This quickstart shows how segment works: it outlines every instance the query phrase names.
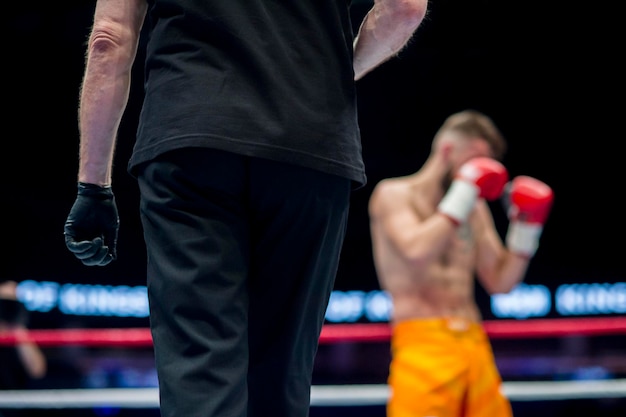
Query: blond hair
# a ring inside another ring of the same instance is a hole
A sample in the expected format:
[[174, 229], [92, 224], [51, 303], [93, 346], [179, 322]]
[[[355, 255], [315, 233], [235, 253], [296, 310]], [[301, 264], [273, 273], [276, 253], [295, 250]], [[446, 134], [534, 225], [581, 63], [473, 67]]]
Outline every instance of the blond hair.
[[494, 158], [500, 160], [502, 159], [507, 149], [507, 145], [504, 136], [490, 117], [476, 110], [465, 110], [453, 114], [447, 117], [435, 135], [435, 142], [445, 132], [457, 132], [464, 136], [474, 138], [479, 138], [487, 142], [491, 149]]

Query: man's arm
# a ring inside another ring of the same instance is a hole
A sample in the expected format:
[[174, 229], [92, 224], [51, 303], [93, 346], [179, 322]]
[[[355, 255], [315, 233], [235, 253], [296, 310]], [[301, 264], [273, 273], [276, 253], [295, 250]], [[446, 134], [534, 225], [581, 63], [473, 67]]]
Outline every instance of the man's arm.
[[485, 198], [492, 200], [499, 197], [508, 178], [507, 170], [499, 161], [484, 157], [470, 159], [458, 171], [451, 186], [437, 206], [435, 212], [426, 218], [420, 218], [407, 194], [415, 191], [404, 186], [398, 186], [398, 182], [391, 180], [381, 181], [375, 188], [370, 199], [369, 208], [370, 218], [378, 223], [382, 231], [405, 259], [416, 267], [429, 264], [445, 250], [458, 226], [466, 222], [477, 202]]
[[93, 27], [88, 40], [85, 69], [80, 93], [79, 112], [79, 127], [80, 141], [77, 197], [65, 222], [64, 231], [66, 246], [85, 265], [106, 265], [116, 258], [116, 249], [119, 220], [114, 195], [111, 187], [113, 159], [118, 129], [129, 98], [132, 68], [136, 55], [141, 30], [147, 9], [146, 0], [98, 0], [95, 10]]
[[28, 329], [25, 323], [27, 320], [27, 312], [22, 303], [18, 300], [17, 293], [17, 282], [11, 280], [0, 283], [0, 301], [11, 302], [13, 306], [20, 307], [14, 312], [15, 316], [9, 314], [8, 317], [1, 317], [0, 320], [6, 321], [6, 329], [14, 334], [16, 338], [16, 342], [15, 349], [22, 364], [29, 376], [34, 379], [39, 379], [45, 377], [47, 370], [47, 360], [40, 347], [29, 338]]
[[365, 17], [354, 40], [354, 62], [355, 80], [359, 80], [366, 74], [401, 51], [410, 39], [423, 20], [427, 10], [427, 0], [375, 0], [374, 4]]
[[384, 179], [375, 188], [370, 198], [368, 210], [374, 239], [383, 238], [390, 243], [398, 254], [415, 268], [430, 264], [434, 258], [439, 257], [449, 243], [456, 230], [456, 226], [445, 216], [437, 213], [427, 218], [420, 217], [416, 210], [409, 202], [409, 197], [404, 194], [410, 192], [403, 187]]
[[22, 325], [16, 325], [12, 330], [16, 336], [17, 342], [15, 347], [22, 364], [30, 377], [34, 379], [41, 379], [47, 374], [47, 360], [43, 352], [37, 344], [30, 339], [27, 328]]
[[112, 161], [118, 129], [129, 97], [131, 71], [138, 47], [139, 37], [147, 8], [146, 0], [98, 0], [95, 11], [93, 27], [89, 37], [86, 56], [86, 65], [80, 93], [79, 113], [80, 157], [78, 181], [103, 186], [111, 184]]
[[482, 221], [484, 232], [479, 240], [478, 265], [478, 272], [481, 283], [489, 293], [505, 293], [511, 291], [517, 284], [523, 280], [528, 266], [538, 247], [543, 228], [552, 207], [554, 196], [553, 190], [548, 185], [537, 179], [527, 176], [519, 176], [509, 182], [503, 195], [503, 200], [507, 208], [507, 214], [510, 221], [504, 244], [500, 239], [496, 232], [490, 212], [485, 206], [482, 211]]
[[475, 211], [479, 226], [479, 230], [475, 230], [477, 249], [477, 260], [476, 269], [478, 280], [488, 294], [508, 293], [524, 279], [531, 258], [524, 256], [520, 256], [508, 250], [496, 230], [492, 216], [487, 205], [483, 200]]

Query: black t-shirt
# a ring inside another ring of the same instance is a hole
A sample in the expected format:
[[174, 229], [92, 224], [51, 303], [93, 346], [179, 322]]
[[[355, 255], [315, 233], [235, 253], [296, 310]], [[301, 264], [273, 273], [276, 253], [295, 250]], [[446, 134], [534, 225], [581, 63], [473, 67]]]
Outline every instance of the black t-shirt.
[[208, 147], [300, 165], [354, 180], [358, 184], [365, 184], [365, 178], [357, 116], [352, 47], [353, 39], [348, 0], [151, 0], [146, 25], [145, 93], [135, 146], [129, 165], [131, 175], [137, 165], [169, 150], [184, 147]]
[[29, 388], [29, 384], [30, 380], [25, 368], [23, 366], [15, 347], [11, 346], [0, 346], [0, 390], [10, 390], [25, 389]]

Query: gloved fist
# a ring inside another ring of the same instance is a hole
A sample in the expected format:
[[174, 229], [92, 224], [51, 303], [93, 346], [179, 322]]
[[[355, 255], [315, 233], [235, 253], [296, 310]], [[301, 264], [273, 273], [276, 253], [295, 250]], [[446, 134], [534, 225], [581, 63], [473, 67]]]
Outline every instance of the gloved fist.
[[77, 197], [71, 209], [64, 226], [65, 243], [67, 247], [84, 265], [91, 266], [95, 265], [104, 266], [116, 259], [116, 248], [119, 223], [118, 211], [111, 187], [104, 187], [93, 184], [79, 182]]
[[554, 197], [553, 190], [548, 185], [537, 179], [527, 176], [518, 176], [508, 183], [503, 194], [503, 200], [510, 222], [506, 238], [507, 245], [511, 251], [529, 257], [534, 255], [538, 246], [540, 236], [552, 206]]
[[464, 223], [472, 210], [478, 198], [484, 198], [488, 200], [498, 199], [503, 191], [504, 187], [508, 180], [508, 173], [505, 167], [499, 162], [491, 158], [485, 157], [476, 157], [463, 164], [456, 175], [448, 191], [438, 206], [438, 211], [444, 214], [457, 224]]

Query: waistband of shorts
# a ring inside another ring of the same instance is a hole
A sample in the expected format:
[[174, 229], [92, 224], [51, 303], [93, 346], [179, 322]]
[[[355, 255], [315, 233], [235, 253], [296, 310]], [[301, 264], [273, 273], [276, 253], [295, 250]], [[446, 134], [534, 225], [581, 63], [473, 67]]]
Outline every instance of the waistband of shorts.
[[438, 317], [434, 318], [422, 318], [408, 319], [393, 323], [392, 326], [393, 331], [431, 331], [429, 330], [456, 332], [473, 332], [484, 333], [484, 329], [481, 323], [461, 317]]

